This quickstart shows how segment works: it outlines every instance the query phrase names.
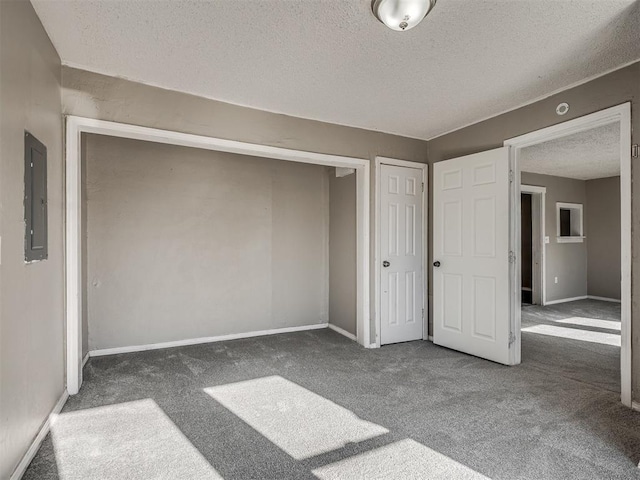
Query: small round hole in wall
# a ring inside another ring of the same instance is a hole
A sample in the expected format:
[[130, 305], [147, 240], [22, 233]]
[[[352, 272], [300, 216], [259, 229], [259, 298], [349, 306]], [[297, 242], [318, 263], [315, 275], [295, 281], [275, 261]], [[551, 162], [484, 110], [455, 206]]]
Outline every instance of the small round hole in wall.
[[569, 104], [565, 102], [561, 103], [556, 107], [556, 113], [559, 115], [565, 115], [569, 110]]

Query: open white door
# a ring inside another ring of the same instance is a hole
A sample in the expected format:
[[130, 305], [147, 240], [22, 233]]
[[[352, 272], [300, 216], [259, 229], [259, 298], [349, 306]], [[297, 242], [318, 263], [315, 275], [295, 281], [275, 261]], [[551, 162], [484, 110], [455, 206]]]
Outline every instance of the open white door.
[[433, 300], [434, 318], [433, 339], [436, 344], [504, 364], [512, 363], [509, 355], [511, 331], [510, 306], [510, 230], [509, 225], [510, 203], [510, 173], [508, 147], [435, 163], [433, 176], [434, 204], [433, 276], [434, 294]]

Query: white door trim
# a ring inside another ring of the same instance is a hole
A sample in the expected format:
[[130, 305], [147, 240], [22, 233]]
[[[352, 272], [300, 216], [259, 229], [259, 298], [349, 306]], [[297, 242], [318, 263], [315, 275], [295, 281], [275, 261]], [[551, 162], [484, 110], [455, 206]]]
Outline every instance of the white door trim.
[[[631, 362], [632, 358], [631, 327], [631, 229], [632, 222], [631, 213], [631, 104], [628, 102], [562, 123], [507, 140], [503, 144], [510, 147], [510, 156], [514, 165], [514, 181], [518, 190], [520, 185], [519, 151], [523, 148], [594, 128], [618, 122], [620, 123], [621, 185], [621, 318], [621, 401], [625, 406], [632, 407], [632, 391]], [[519, 353], [520, 337], [520, 316], [514, 315], [514, 330]], [[517, 222], [520, 214], [520, 201], [511, 205], [512, 213], [512, 223]], [[520, 242], [518, 237], [514, 247], [519, 259]], [[517, 277], [520, 273], [519, 262], [516, 262]]]
[[424, 288], [423, 295], [423, 307], [424, 311], [423, 326], [423, 341], [428, 339], [428, 269], [428, 171], [428, 164], [377, 156], [375, 160], [374, 177], [374, 192], [375, 200], [374, 229], [374, 251], [374, 310], [372, 314], [375, 326], [375, 334], [371, 339], [372, 347], [380, 347], [381, 317], [380, 319], [381, 304], [380, 283], [381, 265], [380, 239], [381, 234], [380, 230], [381, 226], [380, 216], [381, 210], [381, 165], [388, 165], [412, 168], [422, 170], [422, 181], [424, 186], [422, 194], [423, 216], [423, 224], [422, 239], [424, 252], [423, 269]]
[[534, 274], [533, 283], [532, 301], [539, 295], [541, 306], [546, 305], [546, 247], [545, 240], [546, 232], [545, 228], [546, 216], [546, 187], [527, 185], [521, 185], [521, 193], [526, 193], [539, 197], [539, 209], [532, 209], [532, 221], [538, 222], [537, 228], [539, 233], [538, 238], [533, 240], [533, 249], [534, 257], [537, 255], [540, 259], [540, 266]]
[[72, 395], [78, 392], [82, 382], [82, 299], [81, 256], [82, 203], [81, 194], [81, 133], [91, 133], [231, 153], [336, 167], [354, 168], [356, 172], [357, 194], [357, 342], [366, 347], [372, 347], [370, 304], [370, 164], [369, 160], [261, 145], [121, 123], [74, 116], [66, 116], [66, 241], [65, 245], [66, 289], [67, 391]]

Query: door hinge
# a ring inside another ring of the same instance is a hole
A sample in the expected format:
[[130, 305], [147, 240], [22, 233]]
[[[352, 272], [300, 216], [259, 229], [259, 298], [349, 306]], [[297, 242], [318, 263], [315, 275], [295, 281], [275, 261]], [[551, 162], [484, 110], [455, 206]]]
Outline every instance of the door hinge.
[[513, 251], [509, 251], [509, 263], [515, 263], [516, 257], [515, 253]]
[[514, 332], [510, 332], [509, 335], [509, 346], [510, 346], [515, 343], [516, 339]]
[[639, 146], [638, 144], [634, 144], [631, 148], [631, 152], [632, 158], [638, 158], [639, 154]]
[[510, 170], [509, 173], [509, 181], [512, 182], [513, 182], [514, 178], [514, 174], [513, 170]]
[[422, 310], [422, 320], [424, 320], [424, 307]]
[[424, 192], [424, 182], [422, 182], [422, 192]]

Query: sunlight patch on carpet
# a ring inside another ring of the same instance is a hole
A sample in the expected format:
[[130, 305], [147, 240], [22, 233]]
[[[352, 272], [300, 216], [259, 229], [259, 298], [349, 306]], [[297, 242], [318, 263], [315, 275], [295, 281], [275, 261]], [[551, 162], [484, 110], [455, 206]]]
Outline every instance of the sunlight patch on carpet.
[[621, 321], [616, 321], [590, 318], [580, 317], [573, 317], [565, 319], [555, 321], [558, 323], [598, 328], [612, 330], [621, 331]]
[[223, 480], [218, 473], [155, 402], [149, 399], [135, 401], [59, 414], [52, 428], [52, 436], [60, 480], [108, 480], [125, 479], [129, 480], [156, 479], [186, 479]]
[[214, 387], [206, 388], [205, 392], [257, 431], [295, 459], [304, 459], [342, 448], [348, 443], [359, 442], [388, 433], [387, 429], [373, 423], [361, 419], [352, 412], [323, 397], [279, 376], [272, 376]]
[[405, 439], [313, 470], [313, 475], [322, 480], [360, 479], [375, 480], [414, 480], [423, 479], [476, 480], [488, 480], [488, 478], [472, 469], [446, 456], [411, 439]]
[[530, 327], [522, 328], [522, 332], [532, 333], [569, 339], [620, 347], [621, 345], [621, 338], [619, 334], [604, 333], [549, 325], [536, 325]]

